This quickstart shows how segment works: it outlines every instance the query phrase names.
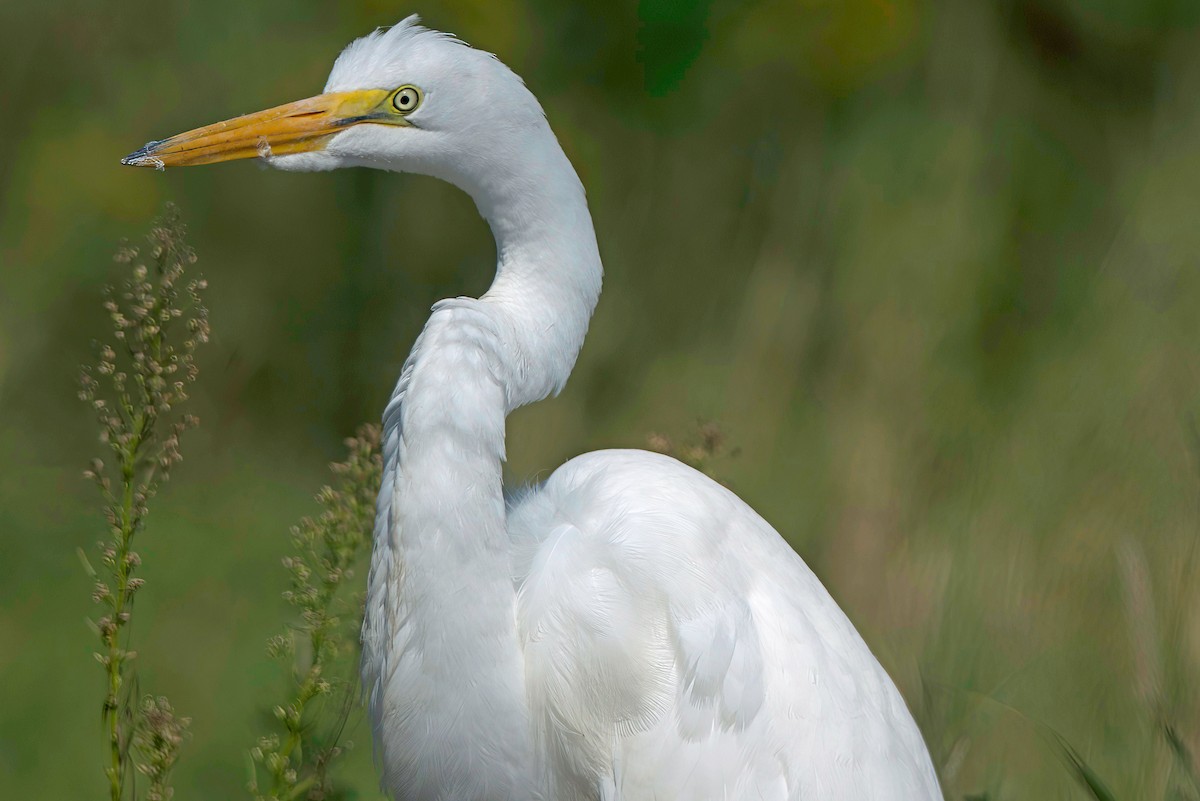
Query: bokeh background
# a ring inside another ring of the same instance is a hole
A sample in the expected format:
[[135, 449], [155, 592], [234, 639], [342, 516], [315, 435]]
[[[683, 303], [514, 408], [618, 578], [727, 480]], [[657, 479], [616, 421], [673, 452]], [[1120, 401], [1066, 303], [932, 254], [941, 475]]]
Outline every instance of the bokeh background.
[[[99, 302], [119, 239], [140, 237], [166, 200], [178, 202], [210, 286], [213, 335], [192, 409], [202, 418], [139, 546], [146, 564], [134, 631], [143, 683], [195, 719], [176, 777], [179, 799], [245, 797], [246, 755], [284, 681], [263, 643], [282, 621], [286, 537], [357, 423], [377, 419], [408, 349], [435, 299], [486, 289], [495, 250], [468, 197], [430, 179], [369, 173], [279, 174], [244, 163], [161, 173], [119, 167], [118, 158], [148, 139], [315, 93], [344, 43], [412, 12], [500, 56], [529, 81], [587, 186], [607, 269], [606, 289], [573, 379], [561, 397], [514, 414], [509, 425], [510, 478], [529, 481], [588, 448], [644, 445], [655, 431], [686, 444], [701, 420], [719, 423], [729, 447], [712, 469], [773, 522], [821, 576], [902, 688], [926, 735], [950, 799], [1084, 798], [1050, 731], [1068, 740], [1121, 799], [1196, 798], [1163, 730], [1168, 723], [1192, 755], [1200, 752], [1200, 593], [1195, 553], [1200, 507], [1200, 4], [1193, 0], [803, 0], [756, 2], [729, 0], [431, 0], [422, 6], [306, 0], [61, 0], [0, 4], [0, 779], [5, 798], [101, 798], [100, 671], [92, 658], [90, 585], [74, 553], [105, 534], [82, 469], [99, 448], [90, 413], [74, 398], [77, 367], [107, 324]], [[362, 798], [378, 798], [364, 726], [347, 776]]]

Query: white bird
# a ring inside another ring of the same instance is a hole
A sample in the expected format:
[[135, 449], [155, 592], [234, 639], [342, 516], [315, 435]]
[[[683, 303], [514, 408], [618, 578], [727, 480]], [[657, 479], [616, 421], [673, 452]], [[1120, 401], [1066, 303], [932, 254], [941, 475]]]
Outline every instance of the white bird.
[[671, 457], [634, 450], [597, 451], [565, 462], [544, 483], [506, 494], [502, 479], [507, 414], [560, 391], [573, 368], [601, 289], [602, 265], [583, 188], [530, 90], [496, 58], [409, 19], [353, 42], [339, 55], [322, 95], [150, 143], [122, 162], [159, 168], [258, 156], [281, 170], [322, 170], [356, 165], [435, 176], [468, 192], [495, 236], [498, 258], [495, 281], [483, 296], [438, 302], [409, 356], [384, 414], [384, 463], [364, 624], [362, 674], [385, 786], [397, 799], [456, 801], [770, 799], [908, 801], [942, 798], [921, 734], [895, 686], [820, 581], [771, 526], [729, 490]]

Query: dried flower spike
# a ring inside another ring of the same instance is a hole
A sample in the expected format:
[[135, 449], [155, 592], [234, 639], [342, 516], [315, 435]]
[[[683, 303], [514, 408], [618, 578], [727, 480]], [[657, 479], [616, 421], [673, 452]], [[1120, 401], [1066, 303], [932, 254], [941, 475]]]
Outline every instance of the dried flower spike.
[[[171, 205], [150, 233], [147, 253], [126, 244], [117, 251], [114, 262], [125, 266], [126, 276], [119, 286], [106, 289], [103, 307], [110, 323], [112, 342], [95, 342], [96, 363], [81, 367], [78, 397], [94, 411], [100, 440], [109, 452], [108, 460], [93, 459], [83, 475], [97, 486], [102, 498], [102, 515], [112, 539], [98, 545], [105, 576], [95, 579], [92, 598], [106, 610], [94, 623], [103, 650], [96, 657], [105, 670], [106, 684], [103, 712], [109, 753], [107, 769], [110, 801], [124, 799], [131, 766], [150, 779], [143, 796], [150, 801], [164, 801], [173, 795], [167, 781], [188, 721], [177, 717], [164, 697], [148, 697], [135, 706], [128, 691], [136, 652], [128, 649], [128, 632], [135, 596], [146, 582], [135, 574], [142, 558], [132, 548], [133, 539], [143, 530], [150, 500], [181, 458], [180, 434], [198, 423], [193, 415], [179, 413], [177, 407], [188, 398], [184, 387], [198, 376], [194, 350], [209, 337], [208, 313], [202, 301], [203, 279], [189, 280], [181, 291], [186, 269], [197, 260], [185, 241], [177, 210]], [[166, 380], [179, 372], [184, 380]]]

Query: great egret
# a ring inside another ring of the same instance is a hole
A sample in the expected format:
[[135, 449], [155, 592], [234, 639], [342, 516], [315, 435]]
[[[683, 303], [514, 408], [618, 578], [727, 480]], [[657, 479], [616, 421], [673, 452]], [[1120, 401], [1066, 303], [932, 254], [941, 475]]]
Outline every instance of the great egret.
[[506, 495], [502, 483], [507, 413], [559, 392], [571, 372], [600, 292], [602, 267], [583, 187], [529, 89], [495, 57], [419, 25], [415, 16], [351, 43], [337, 59], [322, 95], [148, 143], [122, 163], [160, 168], [258, 157], [283, 170], [322, 170], [358, 165], [435, 176], [467, 191], [490, 226], [497, 244], [496, 278], [483, 297], [441, 300], [418, 337], [384, 413], [384, 463], [364, 624], [362, 673], [386, 786], [399, 799], [462, 801], [713, 799], [940, 800], [932, 762], [906, 704], [853, 626], [808, 567], [761, 517], [726, 488], [669, 457], [635, 450], [598, 451], [567, 461], [542, 484]]

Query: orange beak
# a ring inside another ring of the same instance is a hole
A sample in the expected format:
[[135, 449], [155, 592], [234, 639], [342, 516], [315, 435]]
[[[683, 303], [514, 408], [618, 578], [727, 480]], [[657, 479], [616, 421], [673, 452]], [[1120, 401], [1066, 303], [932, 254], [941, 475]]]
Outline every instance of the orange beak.
[[167, 167], [199, 165], [239, 159], [283, 155], [321, 150], [335, 134], [353, 125], [372, 122], [407, 126], [406, 121], [391, 110], [388, 90], [361, 90], [324, 94], [195, 129], [163, 140], [151, 142], [120, 161], [125, 165], [163, 169]]

